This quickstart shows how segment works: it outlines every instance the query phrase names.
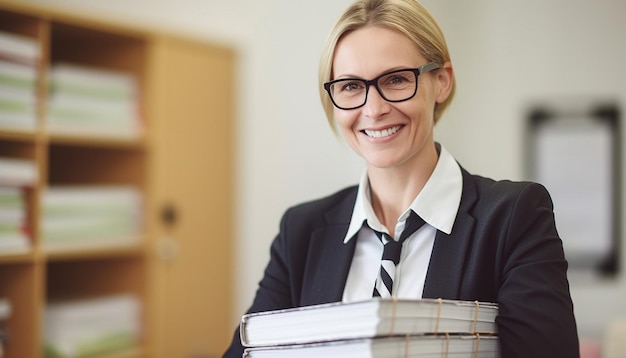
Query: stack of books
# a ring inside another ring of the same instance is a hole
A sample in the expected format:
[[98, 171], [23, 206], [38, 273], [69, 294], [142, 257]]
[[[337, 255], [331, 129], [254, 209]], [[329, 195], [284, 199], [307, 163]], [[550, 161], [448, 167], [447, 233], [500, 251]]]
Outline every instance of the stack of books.
[[244, 357], [252, 358], [313, 357], [375, 357], [395, 358], [419, 357], [494, 358], [499, 357], [499, 345], [495, 321], [498, 311], [498, 305], [490, 303], [430, 299], [412, 300], [375, 298], [367, 301], [348, 303], [334, 303], [282, 310], [248, 314], [243, 316], [240, 326], [242, 344], [246, 347]]
[[8, 342], [9, 338], [8, 328], [7, 326], [7, 322], [11, 315], [12, 308], [10, 300], [8, 298], [0, 297], [0, 358], [4, 357], [4, 348]]
[[23, 131], [34, 131], [37, 123], [37, 88], [40, 53], [40, 46], [36, 39], [12, 33], [0, 31], [0, 129], [5, 129]]
[[38, 178], [38, 171], [34, 161], [31, 160], [5, 157], [0, 157], [0, 186], [27, 187], [32, 187], [36, 182]]
[[52, 186], [45, 191], [42, 196], [42, 242], [46, 251], [63, 251], [77, 249], [90, 249], [133, 246], [139, 243], [142, 224], [142, 196], [139, 190], [130, 186], [98, 186], [85, 185], [81, 186]]
[[36, 183], [38, 175], [38, 171], [34, 162], [29, 160], [12, 158], [4, 158], [0, 157], [0, 255], [5, 254], [19, 254], [27, 252], [30, 248], [30, 232], [28, 223], [26, 191]]
[[141, 337], [141, 308], [138, 298], [131, 294], [119, 294], [110, 296], [71, 301], [67, 301], [48, 303], [44, 313], [44, 345], [46, 357], [90, 357], [108, 353], [124, 352], [136, 348]]
[[127, 139], [134, 139], [142, 135], [142, 130], [137, 79], [130, 73], [63, 63], [57, 63], [52, 65], [49, 75], [49, 93], [48, 114], [46, 126], [48, 132], [53, 134], [99, 136]]
[[25, 199], [23, 190], [19, 188], [9, 187], [0, 187], [0, 255], [26, 253], [30, 248], [30, 241], [28, 231]]

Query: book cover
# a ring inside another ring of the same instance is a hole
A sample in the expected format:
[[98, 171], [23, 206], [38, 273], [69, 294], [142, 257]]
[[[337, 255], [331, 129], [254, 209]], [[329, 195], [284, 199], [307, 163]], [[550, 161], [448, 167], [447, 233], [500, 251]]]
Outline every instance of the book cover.
[[303, 358], [335, 357], [350, 358], [361, 358], [365, 357], [374, 358], [437, 358], [441, 357], [452, 358], [499, 358], [499, 349], [497, 337], [493, 336], [467, 335], [414, 335], [412, 336], [396, 336], [323, 342], [297, 345], [251, 348], [245, 350], [243, 357], [248, 358], [290, 358], [294, 357]]
[[498, 305], [491, 303], [434, 299], [411, 300], [374, 298], [370, 300], [350, 303], [341, 302], [256, 313], [244, 315], [240, 324], [241, 339], [243, 346], [254, 347], [293, 344], [385, 336], [432, 333], [447, 333], [470, 334], [476, 333], [497, 334], [497, 328], [495, 321], [498, 311]]

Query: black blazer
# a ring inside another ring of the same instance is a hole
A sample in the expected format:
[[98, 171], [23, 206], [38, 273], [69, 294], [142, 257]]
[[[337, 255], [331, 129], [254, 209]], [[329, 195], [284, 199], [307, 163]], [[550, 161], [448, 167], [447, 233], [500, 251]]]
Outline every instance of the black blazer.
[[[567, 264], [555, 225], [552, 202], [546, 189], [538, 184], [526, 182], [497, 181], [473, 175], [462, 169], [463, 189], [459, 210], [451, 234], [437, 232], [422, 297], [497, 302], [500, 308], [497, 320], [500, 338], [501, 358], [522, 357], [539, 357], [554, 358], [579, 357], [578, 336], [566, 274]], [[356, 185], [322, 199], [298, 205], [287, 210], [281, 221], [280, 230], [271, 247], [271, 257], [249, 312], [255, 312], [341, 301], [356, 242], [342, 243], [350, 222], [357, 191]], [[231, 345], [223, 356], [228, 358], [241, 357], [243, 351], [237, 329]]]

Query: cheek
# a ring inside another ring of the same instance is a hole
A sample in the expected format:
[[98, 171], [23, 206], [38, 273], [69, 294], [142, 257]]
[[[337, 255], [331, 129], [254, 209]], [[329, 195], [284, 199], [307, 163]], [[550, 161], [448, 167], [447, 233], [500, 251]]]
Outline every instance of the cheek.
[[358, 145], [358, 133], [355, 132], [355, 126], [358, 119], [358, 114], [351, 112], [358, 112], [356, 111], [340, 111], [343, 113], [337, 113], [337, 110], [335, 113], [335, 121], [340, 134], [345, 142], [355, 151], [358, 153], [359, 152]]
[[407, 116], [415, 120], [419, 120], [421, 122], [427, 122], [434, 121], [434, 111], [436, 104], [433, 94], [427, 91], [427, 88], [421, 88], [424, 92], [420, 93], [410, 101], [399, 103], [404, 105], [403, 107], [395, 106]]
[[414, 124], [424, 125], [422, 124], [432, 119], [432, 114], [429, 105], [421, 98], [415, 98], [409, 101], [396, 104], [396, 111], [408, 120]]
[[357, 115], [358, 114], [352, 113], [356, 111], [350, 111], [338, 110], [336, 109], [334, 113], [334, 117], [337, 124], [341, 132], [351, 131], [351, 129], [354, 125], [356, 121]]

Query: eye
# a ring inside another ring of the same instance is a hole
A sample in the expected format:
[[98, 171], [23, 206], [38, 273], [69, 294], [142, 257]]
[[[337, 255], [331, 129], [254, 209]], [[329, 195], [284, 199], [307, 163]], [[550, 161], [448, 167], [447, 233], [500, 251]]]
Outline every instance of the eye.
[[353, 92], [362, 90], [365, 87], [362, 81], [348, 80], [346, 81], [338, 82], [336, 85], [339, 92]]
[[382, 78], [380, 82], [382, 86], [388, 87], [392, 87], [396, 88], [405, 86], [414, 82], [415, 81], [414, 76], [411, 71], [394, 73]]

